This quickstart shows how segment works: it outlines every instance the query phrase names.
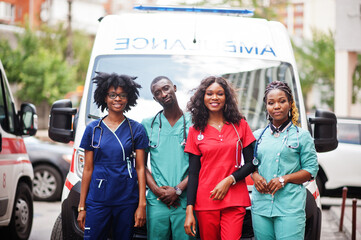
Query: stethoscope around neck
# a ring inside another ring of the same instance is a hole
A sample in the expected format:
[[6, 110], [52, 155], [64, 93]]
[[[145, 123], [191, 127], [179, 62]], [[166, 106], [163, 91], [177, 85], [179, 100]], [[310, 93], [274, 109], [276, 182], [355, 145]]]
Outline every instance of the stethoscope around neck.
[[[160, 138], [161, 126], [162, 128], [161, 113], [164, 111], [162, 110], [156, 114], [151, 123], [151, 127], [149, 141], [149, 147], [153, 148], [157, 148], [159, 145]], [[158, 115], [159, 123], [158, 134], [157, 138], [157, 142], [156, 144], [152, 144], [151, 142], [153, 131], [153, 127], [155, 120], [157, 117]], [[186, 123], [184, 113], [182, 113], [183, 119], [183, 141], [181, 142], [181, 146], [185, 146], [186, 144], [187, 135], [186, 134]]]
[[[262, 137], [265, 132], [269, 127], [270, 129], [270, 125], [267, 125], [267, 127], [263, 129], [263, 130], [256, 142], [254, 149], [254, 154], [253, 159], [252, 161], [253, 165], [258, 166], [260, 162], [260, 161], [258, 158], [258, 147], [259, 145], [262, 141]], [[286, 132], [287, 130], [287, 135], [285, 138], [285, 143], [284, 143], [288, 148], [295, 149], [299, 147], [299, 130], [297, 126], [295, 125], [297, 133], [297, 144], [296, 146], [288, 145], [289, 131], [293, 124], [291, 123], [289, 127], [288, 125]]]
[[[135, 168], [135, 158], [136, 156], [134, 138], [133, 132], [129, 119], [125, 116], [124, 116], [126, 121], [128, 122], [129, 130], [130, 128], [131, 140], [132, 143], [131, 148], [131, 153], [126, 158], [123, 151], [123, 161], [127, 160], [127, 167], [130, 178], [132, 178], [132, 168], [131, 170], [132, 161], [133, 159], [133, 165]], [[103, 133], [103, 129], [101, 126], [102, 121], [107, 117], [107, 115], [103, 117], [102, 117], [97, 125], [93, 129], [91, 144], [91, 147], [97, 149], [101, 148], [100, 147], [100, 144]], [[97, 130], [98, 128], [100, 131], [100, 133], [97, 145], [94, 145], [94, 137]]]
[[[237, 136], [236, 147], [236, 155], [235, 166], [236, 168], [240, 168], [244, 165], [244, 161], [241, 156], [241, 160], [239, 160], [239, 146], [241, 150], [242, 151], [243, 149], [243, 145], [239, 134], [236, 128], [232, 122], [231, 124], [235, 131]], [[201, 130], [200, 129], [199, 134], [197, 137], [198, 140], [201, 141], [204, 139], [204, 135], [203, 135]], [[240, 155], [242, 156], [242, 152], [241, 153]]]

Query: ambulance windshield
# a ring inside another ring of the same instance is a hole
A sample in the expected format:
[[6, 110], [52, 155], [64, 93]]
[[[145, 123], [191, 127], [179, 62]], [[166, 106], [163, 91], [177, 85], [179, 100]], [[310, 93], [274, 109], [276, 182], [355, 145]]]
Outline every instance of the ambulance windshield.
[[[199, 84], [201, 80], [211, 75], [221, 76], [229, 80], [238, 92], [238, 102], [241, 112], [246, 118], [252, 130], [257, 129], [266, 125], [266, 120], [265, 107], [263, 103], [263, 95], [267, 84], [273, 80], [286, 81], [293, 90], [296, 103], [298, 105], [298, 95], [296, 90], [296, 86], [294, 72], [290, 64], [282, 62], [256, 59], [214, 56], [170, 55], [116, 55], [98, 56], [95, 61], [92, 78], [95, 76], [95, 72], [102, 72], [124, 74], [137, 77], [136, 81], [141, 84], [140, 97], [136, 106], [126, 113], [126, 116], [135, 120], [140, 121], [144, 118], [154, 116], [162, 107], [154, 101], [150, 89], [150, 84], [153, 79], [158, 76], [166, 76], [170, 78], [177, 87], [177, 95], [178, 101], [182, 109], [186, 110], [186, 105], [192, 95], [194, 90]], [[93, 93], [95, 89], [95, 84], [90, 85], [87, 106], [87, 123], [94, 118], [107, 114], [100, 111], [94, 103]]]

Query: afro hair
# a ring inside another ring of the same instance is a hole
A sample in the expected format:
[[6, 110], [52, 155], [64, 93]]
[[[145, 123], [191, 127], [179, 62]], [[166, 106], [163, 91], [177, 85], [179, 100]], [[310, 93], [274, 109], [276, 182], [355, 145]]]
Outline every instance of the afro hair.
[[136, 102], [139, 96], [139, 90], [137, 90], [141, 88], [141, 85], [135, 82], [136, 77], [132, 77], [127, 75], [119, 75], [115, 73], [110, 74], [102, 72], [96, 72], [97, 76], [93, 78], [93, 82], [95, 83], [97, 87], [94, 94], [94, 103], [103, 111], [108, 108], [105, 100], [106, 96], [107, 98], [108, 91], [110, 87], [114, 87], [116, 89], [120, 86], [128, 95], [128, 102], [124, 110], [124, 112], [130, 111], [130, 108], [136, 105]]

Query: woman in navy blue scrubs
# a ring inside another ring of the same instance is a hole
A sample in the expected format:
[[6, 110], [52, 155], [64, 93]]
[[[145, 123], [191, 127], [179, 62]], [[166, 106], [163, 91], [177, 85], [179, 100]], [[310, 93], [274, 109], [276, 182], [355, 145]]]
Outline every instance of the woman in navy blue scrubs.
[[145, 149], [148, 145], [148, 140], [143, 126], [139, 123], [126, 117], [124, 113], [134, 106], [139, 95], [138, 89], [142, 87], [135, 82], [135, 78], [125, 75], [98, 73], [94, 80], [97, 86], [94, 95], [94, 101], [101, 110], [107, 109], [108, 115], [92, 122], [86, 127], [80, 146], [85, 149], [85, 161], [81, 186], [81, 191], [78, 212], [78, 224], [84, 231], [84, 239], [106, 239], [111, 226], [113, 231], [113, 239], [131, 239], [133, 232], [133, 228], [143, 226], [146, 221], [145, 176], [144, 160]]

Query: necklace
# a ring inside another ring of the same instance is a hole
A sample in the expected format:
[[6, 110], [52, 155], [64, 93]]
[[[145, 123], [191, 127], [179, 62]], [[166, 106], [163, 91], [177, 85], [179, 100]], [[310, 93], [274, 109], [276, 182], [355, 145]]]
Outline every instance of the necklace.
[[214, 127], [220, 131], [221, 131], [222, 128], [224, 124], [224, 121], [223, 121], [219, 123], [215, 122], [208, 122], [208, 124]]

